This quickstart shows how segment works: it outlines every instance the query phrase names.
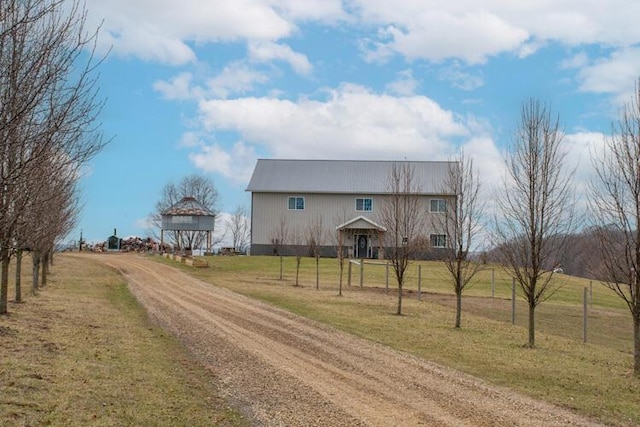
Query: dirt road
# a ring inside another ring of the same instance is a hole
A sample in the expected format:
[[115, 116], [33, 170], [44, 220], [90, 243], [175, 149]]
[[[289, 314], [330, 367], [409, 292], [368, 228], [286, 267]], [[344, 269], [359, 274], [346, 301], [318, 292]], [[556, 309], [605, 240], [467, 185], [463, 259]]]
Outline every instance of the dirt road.
[[136, 297], [162, 326], [176, 335], [216, 377], [221, 391], [258, 426], [490, 426], [532, 426], [599, 425], [560, 408], [495, 387], [477, 379], [341, 332], [190, 277], [176, 269], [133, 255], [94, 256], [123, 274]]

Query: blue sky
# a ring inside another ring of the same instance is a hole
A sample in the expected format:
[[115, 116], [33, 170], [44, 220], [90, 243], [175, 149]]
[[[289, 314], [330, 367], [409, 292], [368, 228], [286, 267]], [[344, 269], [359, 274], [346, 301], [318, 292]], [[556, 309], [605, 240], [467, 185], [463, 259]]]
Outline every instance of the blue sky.
[[565, 131], [565, 141], [577, 168], [576, 187], [578, 192], [590, 178], [589, 152], [600, 145], [622, 103], [629, 101], [640, 73], [640, 3], [627, 0], [542, 0], [530, 1], [488, 0], [427, 1], [417, 0], [135, 0], [87, 0], [90, 25], [102, 24], [99, 41], [101, 51], [112, 50], [100, 69], [101, 95], [108, 99], [102, 115], [102, 129], [112, 142], [89, 164], [81, 185], [83, 208], [77, 228], [68, 238], [76, 240], [81, 230], [88, 241], [104, 240], [116, 228], [119, 236], [149, 235], [148, 215], [152, 212], [164, 186], [196, 172], [211, 177], [220, 194], [219, 211], [230, 214], [239, 206], [250, 207], [249, 193], [244, 192], [257, 158], [447, 160], [463, 148], [474, 160], [488, 188], [500, 179], [503, 153], [512, 138], [522, 103], [532, 97], [547, 103], [559, 117]]

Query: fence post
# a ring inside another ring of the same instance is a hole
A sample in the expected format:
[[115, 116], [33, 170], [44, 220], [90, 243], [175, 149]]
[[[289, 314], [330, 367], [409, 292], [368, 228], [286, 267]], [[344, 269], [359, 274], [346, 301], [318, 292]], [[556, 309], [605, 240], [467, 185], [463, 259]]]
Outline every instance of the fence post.
[[587, 312], [587, 287], [584, 287], [583, 294], [583, 343], [587, 343], [587, 317], [588, 319]]
[[360, 262], [360, 288], [363, 288], [363, 284], [364, 268], [364, 259], [361, 259]]
[[421, 298], [421, 265], [418, 265], [418, 287], [417, 298], [420, 302]]
[[351, 287], [352, 273], [352, 263], [350, 258], [348, 261], [348, 286]]
[[388, 293], [389, 287], [389, 265], [388, 262], [385, 266], [385, 278], [386, 276], [385, 289], [386, 293]]
[[491, 278], [491, 293], [493, 299], [495, 296], [495, 268], [492, 268], [491, 273], [492, 271]]
[[513, 278], [512, 281], [512, 324], [515, 325], [516, 323], [516, 289], [515, 278]]
[[590, 281], [590, 303], [593, 307], [593, 290], [592, 281]]

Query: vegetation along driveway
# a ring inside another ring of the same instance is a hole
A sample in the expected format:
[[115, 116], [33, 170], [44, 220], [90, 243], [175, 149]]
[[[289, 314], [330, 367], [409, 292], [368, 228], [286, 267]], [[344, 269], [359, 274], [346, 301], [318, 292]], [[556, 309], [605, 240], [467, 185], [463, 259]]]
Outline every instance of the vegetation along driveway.
[[135, 295], [155, 320], [180, 339], [213, 374], [222, 394], [258, 425], [317, 426], [345, 425], [402, 426], [427, 425], [432, 426], [535, 425], [598, 425], [561, 408], [526, 397], [455, 371], [353, 336], [193, 278], [172, 267], [160, 264], [136, 255], [115, 254], [95, 257], [121, 272]]

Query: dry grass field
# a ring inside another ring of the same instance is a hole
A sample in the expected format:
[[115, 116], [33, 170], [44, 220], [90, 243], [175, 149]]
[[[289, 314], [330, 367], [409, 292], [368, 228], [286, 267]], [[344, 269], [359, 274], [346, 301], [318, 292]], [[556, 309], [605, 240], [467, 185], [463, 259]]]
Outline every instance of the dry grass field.
[[[284, 278], [280, 281], [278, 257], [208, 257], [209, 268], [191, 268], [160, 257], [151, 257], [158, 262], [170, 264], [198, 278], [272, 304], [370, 340], [475, 375], [490, 382], [576, 411], [611, 425], [640, 425], [640, 381], [632, 376], [631, 315], [614, 294], [595, 282], [567, 276], [558, 276], [558, 291], [538, 309], [537, 349], [526, 349], [526, 313], [523, 301], [518, 300], [516, 325], [511, 325], [511, 280], [497, 267], [488, 266], [464, 296], [462, 330], [455, 330], [452, 292], [440, 263], [421, 263], [421, 300], [417, 299], [417, 264], [411, 265], [403, 316], [395, 316], [396, 290], [391, 276], [387, 292], [384, 266], [364, 264], [361, 289], [359, 266], [353, 265], [351, 287], [344, 276], [344, 296], [337, 297], [337, 260], [320, 259], [320, 287], [316, 290], [315, 261], [309, 257], [302, 260], [301, 287], [294, 287], [295, 260], [284, 259]], [[10, 304], [10, 314], [0, 319], [0, 425], [205, 425], [243, 425], [244, 421], [219, 398], [215, 379], [192, 359], [174, 339], [148, 321], [117, 274], [96, 262], [63, 255], [56, 257], [50, 284], [35, 298], [26, 293], [26, 304]], [[589, 297], [587, 344], [582, 342], [582, 298], [585, 286]]]
[[[500, 268], [488, 266], [464, 297], [462, 330], [454, 330], [454, 301], [443, 265], [433, 262], [421, 263], [421, 301], [417, 299], [417, 264], [413, 265], [406, 288], [411, 292], [405, 299], [403, 316], [394, 316], [398, 293], [391, 276], [387, 293], [384, 266], [364, 264], [363, 288], [360, 288], [359, 267], [353, 264], [351, 288], [344, 279], [344, 297], [337, 297], [337, 260], [321, 259], [320, 290], [316, 290], [315, 260], [308, 258], [302, 259], [301, 286], [295, 288], [295, 261], [285, 257], [283, 280], [279, 280], [279, 263], [276, 257], [216, 257], [209, 260], [210, 268], [204, 269], [182, 268], [199, 278], [275, 305], [354, 334], [456, 369], [599, 419], [611, 425], [640, 425], [640, 380], [632, 377], [632, 340], [630, 314], [614, 294], [598, 283], [563, 275], [557, 276], [557, 292], [537, 310], [537, 348], [527, 349], [526, 310], [523, 300], [519, 298], [515, 326], [511, 324], [511, 281]], [[588, 342], [583, 344], [582, 301], [585, 286], [588, 294]], [[495, 284], [492, 292], [491, 267]], [[159, 257], [158, 262], [172, 262]]]
[[[101, 264], [62, 255], [56, 257], [49, 283], [36, 297], [25, 290], [25, 304], [9, 303], [10, 315], [0, 317], [0, 426], [30, 426], [51, 425], [80, 426], [159, 425], [225, 426], [248, 425], [216, 395], [215, 379], [191, 358], [173, 338], [151, 323], [131, 295], [121, 277]], [[23, 279], [26, 288], [29, 284], [27, 272], [30, 260], [26, 259]]]

